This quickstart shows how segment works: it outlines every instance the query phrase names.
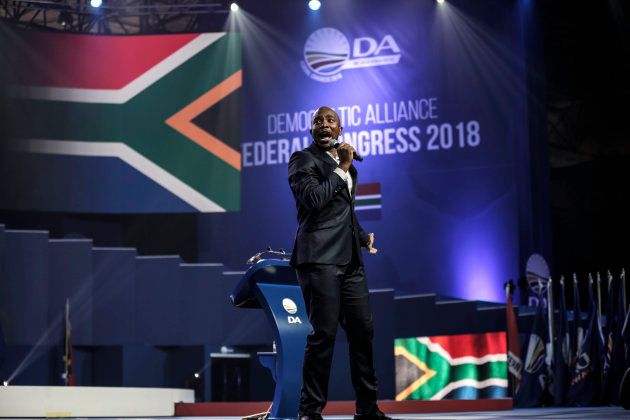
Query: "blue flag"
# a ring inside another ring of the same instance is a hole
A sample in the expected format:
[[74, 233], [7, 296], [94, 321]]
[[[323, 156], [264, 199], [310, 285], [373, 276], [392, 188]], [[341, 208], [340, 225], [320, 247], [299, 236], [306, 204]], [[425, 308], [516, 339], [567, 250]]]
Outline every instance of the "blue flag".
[[525, 359], [520, 386], [515, 399], [515, 405], [518, 407], [537, 407], [542, 405], [547, 399], [547, 367], [545, 361], [547, 352], [546, 345], [548, 338], [546, 315], [542, 293], [538, 294], [538, 304], [530, 335], [527, 341]]
[[566, 397], [569, 378], [569, 369], [571, 358], [570, 338], [566, 304], [564, 280], [560, 278], [560, 291], [559, 304], [556, 327], [556, 337], [554, 349], [553, 389], [554, 405], [558, 406], [566, 404]]
[[573, 277], [573, 323], [571, 331], [571, 347], [573, 352], [572, 354], [570, 367], [572, 371], [578, 356], [580, 346], [583, 340], [584, 332], [584, 321], [582, 320], [582, 316], [580, 298], [579, 287], [576, 274], [574, 272]]
[[578, 355], [573, 368], [567, 396], [567, 399], [570, 405], [579, 406], [587, 406], [595, 404], [599, 402], [601, 397], [602, 383], [602, 360], [604, 349], [604, 339], [597, 311], [597, 307], [594, 296], [592, 280], [589, 284], [589, 309], [587, 329], [579, 349]]
[[615, 322], [615, 312], [614, 289], [614, 285], [610, 271], [608, 271], [608, 290], [606, 304], [606, 312], [605, 327], [602, 328], [604, 335], [604, 352], [602, 356], [603, 369], [602, 376], [602, 402], [606, 403], [611, 401], [612, 396], [609, 391], [612, 386], [612, 383], [615, 379], [611, 368], [614, 348]]

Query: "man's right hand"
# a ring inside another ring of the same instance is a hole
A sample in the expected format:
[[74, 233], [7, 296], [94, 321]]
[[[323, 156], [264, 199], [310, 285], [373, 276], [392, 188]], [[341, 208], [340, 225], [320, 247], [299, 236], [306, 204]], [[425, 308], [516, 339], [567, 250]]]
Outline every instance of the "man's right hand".
[[337, 153], [340, 160], [339, 167], [343, 170], [347, 172], [352, 163], [353, 157], [355, 150], [349, 143], [342, 142], [344, 143], [340, 143], [337, 149]]

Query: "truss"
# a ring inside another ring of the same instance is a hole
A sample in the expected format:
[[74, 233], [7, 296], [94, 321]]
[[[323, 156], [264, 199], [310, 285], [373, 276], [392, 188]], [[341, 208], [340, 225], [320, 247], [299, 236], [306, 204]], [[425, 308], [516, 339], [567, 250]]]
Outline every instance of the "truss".
[[227, 14], [229, 10], [228, 2], [222, 1], [186, 0], [105, 0], [100, 8], [91, 7], [88, 0], [33, 0], [29, 1], [13, 0], [0, 0], [0, 18], [21, 26], [60, 31], [99, 34], [137, 34], [193, 32], [197, 30], [199, 16], [211, 14]]

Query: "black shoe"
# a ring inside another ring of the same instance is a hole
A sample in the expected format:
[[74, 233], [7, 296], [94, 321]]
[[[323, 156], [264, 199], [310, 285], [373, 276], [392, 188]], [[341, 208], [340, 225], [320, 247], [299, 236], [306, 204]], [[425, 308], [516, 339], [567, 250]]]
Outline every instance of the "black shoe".
[[389, 417], [383, 413], [380, 409], [378, 409], [374, 412], [369, 414], [355, 414], [354, 416], [354, 420], [394, 420], [390, 417]]
[[297, 418], [299, 420], [323, 420], [321, 414], [317, 413], [310, 413], [308, 414], [299, 414]]

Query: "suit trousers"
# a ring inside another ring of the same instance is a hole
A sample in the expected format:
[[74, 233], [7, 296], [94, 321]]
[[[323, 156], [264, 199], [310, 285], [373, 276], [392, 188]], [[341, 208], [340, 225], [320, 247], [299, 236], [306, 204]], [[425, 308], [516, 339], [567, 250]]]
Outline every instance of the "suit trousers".
[[355, 251], [351, 262], [345, 265], [303, 264], [297, 267], [298, 278], [304, 297], [309, 320], [314, 330], [308, 335], [304, 358], [302, 387], [299, 410], [300, 414], [321, 413], [327, 401], [330, 372], [338, 324], [345, 330], [349, 344], [349, 356], [352, 383], [356, 394], [356, 413], [367, 414], [376, 410], [377, 390], [378, 385], [373, 365], [373, 322], [369, 302], [369, 294], [363, 266], [359, 261]]

